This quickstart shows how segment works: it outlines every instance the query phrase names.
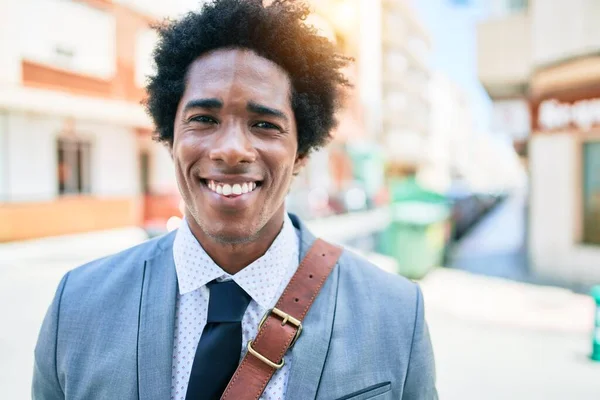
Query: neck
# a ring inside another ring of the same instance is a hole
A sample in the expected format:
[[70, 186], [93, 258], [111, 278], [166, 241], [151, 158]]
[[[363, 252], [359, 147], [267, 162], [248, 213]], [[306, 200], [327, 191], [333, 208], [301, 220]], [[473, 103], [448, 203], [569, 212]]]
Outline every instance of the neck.
[[285, 211], [282, 207], [255, 236], [252, 241], [236, 243], [228, 243], [217, 239], [208, 235], [200, 228], [191, 215], [186, 216], [190, 229], [204, 250], [219, 267], [232, 276], [237, 273], [265, 254], [272, 244], [282, 229]]

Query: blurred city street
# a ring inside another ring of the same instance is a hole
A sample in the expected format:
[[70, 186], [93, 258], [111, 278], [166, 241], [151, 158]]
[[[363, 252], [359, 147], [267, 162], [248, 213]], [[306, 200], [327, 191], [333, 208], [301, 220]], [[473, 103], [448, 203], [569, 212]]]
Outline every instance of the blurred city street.
[[477, 273], [522, 281], [528, 281], [532, 279], [528, 270], [526, 248], [526, 220], [527, 194], [524, 188], [514, 192], [480, 221], [451, 251], [450, 255], [449, 266]]
[[[587, 400], [597, 399], [600, 388], [600, 363], [589, 362], [590, 340], [594, 311], [591, 299], [562, 289], [529, 285], [438, 267], [421, 282], [425, 298], [427, 315], [437, 362], [438, 387], [441, 399], [479, 399], [543, 400], [562, 399]], [[33, 350], [39, 326], [59, 280], [66, 271], [94, 258], [109, 254], [144, 240], [144, 232], [135, 228], [26, 242], [0, 245], [0, 317], [6, 323], [0, 334], [0, 351], [3, 361], [0, 365], [0, 384], [3, 399], [29, 399]], [[323, 234], [332, 235], [331, 229]]]
[[[600, 360], [600, 88], [600, 0], [305, 0], [310, 9], [304, 22], [329, 41], [337, 53], [354, 61], [340, 71], [353, 86], [346, 86], [329, 145], [313, 150], [290, 185], [285, 207], [304, 221], [313, 233], [365, 256], [384, 270], [420, 282], [425, 297], [426, 311], [437, 362], [438, 387], [441, 399], [600, 400], [600, 362], [590, 362], [590, 353]], [[199, 10], [208, 0], [0, 0], [0, 121], [0, 399], [29, 399], [34, 347], [43, 317], [63, 273], [84, 263], [122, 250], [177, 227], [186, 209], [175, 176], [173, 142], [164, 146], [154, 140], [161, 127], [142, 105], [151, 95], [147, 85], [158, 69], [154, 50], [160, 42], [155, 26]], [[302, 80], [290, 79], [292, 103], [306, 94], [293, 85]], [[289, 51], [308, 61], [304, 46], [289, 46]], [[260, 56], [285, 66], [268, 53]], [[308, 119], [294, 114], [294, 123]]]

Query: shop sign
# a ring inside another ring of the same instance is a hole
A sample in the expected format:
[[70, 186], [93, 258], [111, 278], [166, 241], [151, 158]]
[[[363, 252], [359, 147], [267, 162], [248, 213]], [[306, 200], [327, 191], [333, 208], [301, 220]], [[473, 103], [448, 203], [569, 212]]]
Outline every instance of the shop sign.
[[552, 130], [568, 128], [573, 126], [582, 130], [587, 130], [596, 125], [600, 125], [600, 98], [582, 100], [572, 103], [561, 102], [555, 99], [544, 100], [539, 106], [538, 119], [538, 125], [541, 129]]

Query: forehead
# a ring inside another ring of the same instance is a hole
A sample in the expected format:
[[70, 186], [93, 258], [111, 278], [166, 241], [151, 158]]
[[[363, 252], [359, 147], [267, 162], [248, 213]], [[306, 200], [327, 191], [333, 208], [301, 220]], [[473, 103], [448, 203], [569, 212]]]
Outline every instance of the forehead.
[[249, 50], [237, 49], [222, 49], [205, 54], [195, 60], [188, 69], [186, 80], [186, 88], [184, 97], [216, 97], [227, 101], [229, 96], [238, 96], [251, 97], [253, 101], [274, 102], [282, 105], [290, 102], [291, 90], [291, 85], [288, 74], [275, 63]]

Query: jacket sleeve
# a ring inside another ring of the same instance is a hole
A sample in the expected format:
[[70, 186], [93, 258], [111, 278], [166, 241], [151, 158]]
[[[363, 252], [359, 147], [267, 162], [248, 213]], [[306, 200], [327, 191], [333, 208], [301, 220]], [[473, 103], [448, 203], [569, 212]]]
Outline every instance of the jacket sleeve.
[[68, 276], [68, 272], [62, 279], [58, 287], [54, 298], [46, 314], [40, 330], [34, 354], [34, 367], [32, 385], [32, 399], [37, 400], [57, 400], [65, 398], [58, 376], [57, 365], [57, 352], [58, 330], [62, 295]]
[[434, 356], [427, 325], [425, 321], [423, 297], [420, 289], [417, 285], [417, 293], [416, 316], [409, 362], [402, 398], [402, 400], [437, 400], [438, 398], [435, 382], [436, 382]]

